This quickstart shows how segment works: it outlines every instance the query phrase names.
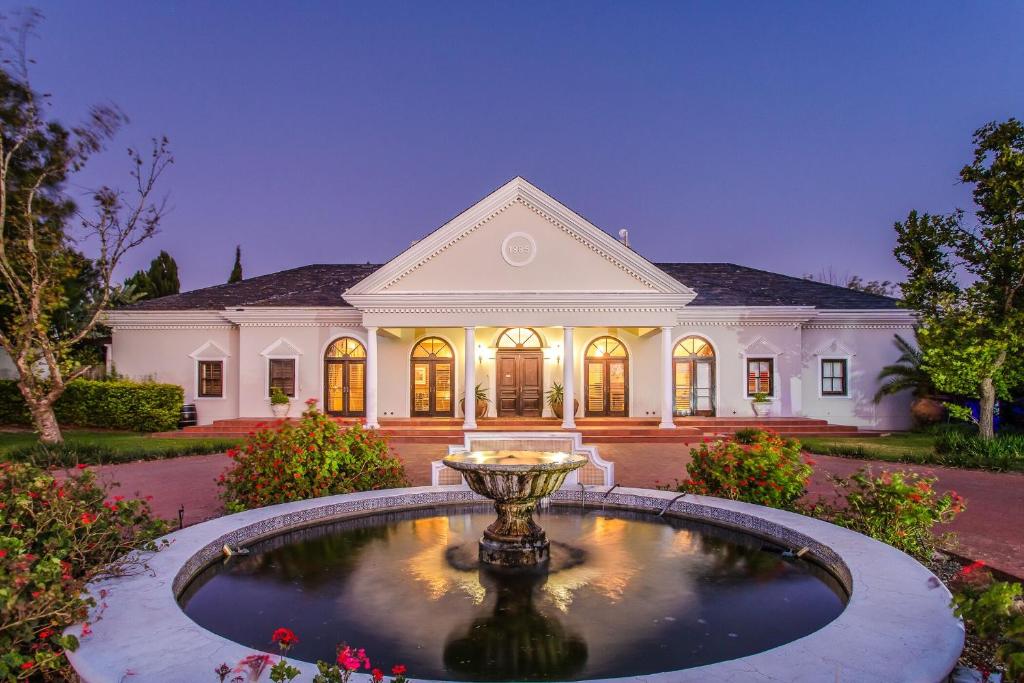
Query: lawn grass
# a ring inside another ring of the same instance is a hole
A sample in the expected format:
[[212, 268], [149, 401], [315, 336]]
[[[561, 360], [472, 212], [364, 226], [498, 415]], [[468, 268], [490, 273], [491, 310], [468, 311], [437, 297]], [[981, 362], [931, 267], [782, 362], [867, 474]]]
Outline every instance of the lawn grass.
[[935, 433], [915, 432], [907, 432], [875, 437], [809, 437], [800, 439], [805, 451], [818, 454], [899, 463], [920, 464], [999, 471], [1024, 471], [1024, 459], [1018, 456], [999, 458], [980, 456], [967, 452], [938, 453], [934, 448], [938, 437]]
[[180, 456], [223, 452], [239, 443], [239, 439], [221, 438], [155, 438], [143, 433], [100, 430], [70, 430], [64, 430], [65, 445], [58, 449], [45, 449], [39, 444], [35, 434], [27, 431], [0, 432], [0, 460], [34, 461], [41, 466], [87, 464], [104, 464], [167, 458]]

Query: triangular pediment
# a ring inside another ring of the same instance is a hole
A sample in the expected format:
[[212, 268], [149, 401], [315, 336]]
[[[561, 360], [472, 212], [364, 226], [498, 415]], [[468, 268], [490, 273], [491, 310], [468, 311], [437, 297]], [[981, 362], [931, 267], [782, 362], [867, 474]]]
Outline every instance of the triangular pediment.
[[763, 337], [758, 337], [744, 348], [743, 353], [748, 356], [775, 356], [783, 354], [781, 349], [767, 340]]
[[522, 178], [517, 177], [424, 238], [346, 292], [345, 298], [356, 305], [361, 296], [439, 293], [486, 296], [501, 293], [559, 294], [652, 295], [684, 305], [695, 296], [694, 292], [600, 229]]
[[262, 351], [261, 355], [267, 357], [296, 357], [302, 355], [302, 352], [292, 343], [282, 336], [276, 340]]

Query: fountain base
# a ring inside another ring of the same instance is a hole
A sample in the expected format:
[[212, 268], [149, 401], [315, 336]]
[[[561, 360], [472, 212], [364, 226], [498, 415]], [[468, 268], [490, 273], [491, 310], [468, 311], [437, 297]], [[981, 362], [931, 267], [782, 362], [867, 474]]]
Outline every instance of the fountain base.
[[481, 563], [511, 568], [540, 566], [548, 563], [550, 559], [550, 544], [543, 532], [539, 538], [524, 538], [510, 541], [488, 538], [486, 534], [479, 540], [479, 559]]

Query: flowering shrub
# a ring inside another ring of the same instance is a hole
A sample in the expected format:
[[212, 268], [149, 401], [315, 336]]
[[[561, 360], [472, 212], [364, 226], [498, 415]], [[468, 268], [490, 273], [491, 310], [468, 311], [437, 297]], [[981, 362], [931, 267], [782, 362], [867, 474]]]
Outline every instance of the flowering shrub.
[[698, 449], [691, 451], [692, 459], [687, 466], [688, 479], [678, 484], [677, 490], [731, 499], [778, 508], [791, 508], [805, 492], [807, 482], [811, 474], [813, 461], [802, 456], [799, 442], [782, 438], [770, 432], [761, 431], [752, 436], [752, 442], [748, 447], [733, 440], [705, 441]]
[[838, 508], [821, 502], [807, 509], [809, 514], [875, 538], [907, 553], [928, 560], [933, 553], [937, 540], [931, 529], [937, 524], [947, 523], [964, 509], [964, 499], [954, 492], [939, 494], [933, 488], [935, 479], [912, 473], [884, 471], [876, 477], [864, 469], [847, 478], [831, 477], [832, 481], [845, 498], [845, 505]]
[[1020, 583], [995, 581], [982, 562], [976, 562], [962, 569], [960, 573], [949, 585], [953, 593], [952, 606], [956, 614], [966, 622], [974, 634], [996, 645], [996, 658], [1005, 667], [1006, 681], [1024, 681], [1024, 590]]
[[[223, 663], [213, 671], [220, 683], [240, 683], [247, 680], [256, 681], [269, 666], [270, 680], [274, 683], [286, 683], [298, 677], [302, 672], [291, 666], [283, 656], [275, 664], [271, 655], [260, 653], [250, 655], [244, 658], [233, 668]], [[320, 661], [316, 663], [318, 672], [313, 679], [313, 683], [347, 683], [353, 673], [361, 669], [370, 670], [374, 683], [381, 683], [385, 675], [378, 667], [371, 670], [371, 663], [365, 650], [342, 644], [338, 646], [335, 663]], [[283, 655], [300, 640], [294, 632], [286, 628], [280, 628], [274, 631], [271, 640], [276, 643]], [[406, 666], [399, 664], [392, 666], [392, 683], [407, 683]], [[242, 674], [230, 679], [226, 678], [233, 673]]]
[[[141, 547], [155, 550], [154, 539], [166, 532], [166, 524], [152, 518], [148, 502], [117, 497], [108, 500], [91, 473], [83, 467], [64, 481], [58, 481], [46, 472], [26, 463], [0, 463], [0, 640], [0, 680], [71, 679], [69, 666], [62, 650], [77, 648], [77, 638], [61, 634], [65, 627], [87, 619], [93, 601], [80, 595], [86, 583], [102, 576], [125, 572], [133, 568], [120, 559], [130, 550]], [[87, 622], [81, 632], [87, 636], [91, 631]]]
[[234, 467], [217, 479], [222, 488], [221, 496], [229, 513], [251, 508], [329, 495], [404, 486], [406, 482], [403, 465], [390, 451], [384, 438], [357, 425], [345, 429], [316, 409], [316, 401], [311, 399], [299, 422], [261, 430], [251, 435], [241, 449], [230, 449], [227, 454], [235, 460]]

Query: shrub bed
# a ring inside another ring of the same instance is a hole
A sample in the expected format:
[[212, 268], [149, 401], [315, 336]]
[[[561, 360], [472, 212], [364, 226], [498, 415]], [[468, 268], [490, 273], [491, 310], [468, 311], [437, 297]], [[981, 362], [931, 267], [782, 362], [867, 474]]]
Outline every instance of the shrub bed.
[[697, 449], [692, 451], [692, 460], [687, 466], [688, 479], [677, 483], [677, 490], [731, 499], [778, 508], [792, 509], [798, 499], [804, 495], [812, 470], [810, 466], [814, 462], [802, 456], [799, 442], [767, 432], [761, 431], [756, 433], [743, 435], [750, 445], [741, 444], [733, 440], [706, 441]]
[[358, 425], [345, 429], [316, 409], [316, 400], [310, 399], [299, 422], [258, 431], [249, 438], [242, 448], [229, 450], [227, 454], [235, 460], [234, 466], [217, 480], [222, 489], [221, 496], [229, 512], [322, 496], [405, 486], [407, 482], [402, 462], [392, 454], [385, 439], [372, 430], [366, 430]]
[[968, 633], [978, 638], [993, 651], [995, 660], [1002, 669], [1006, 681], [1024, 681], [1024, 589], [1020, 583], [995, 580], [982, 561], [967, 566], [948, 584], [953, 595], [952, 606], [957, 616], [963, 619], [968, 629]]
[[60, 482], [42, 470], [24, 463], [0, 463], [0, 650], [0, 680], [75, 680], [63, 652], [78, 646], [75, 637], [63, 635], [63, 628], [87, 619], [94, 602], [81, 596], [84, 585], [95, 578], [132, 569], [120, 559], [130, 550], [141, 547], [157, 549], [153, 540], [167, 531], [164, 523], [153, 519], [147, 502], [116, 497], [108, 501], [89, 470]]
[[[60, 424], [150, 432], [176, 429], [184, 399], [183, 387], [171, 384], [143, 383], [122, 380], [114, 381], [80, 380], [71, 381], [53, 407]], [[27, 408], [14, 380], [1, 380], [0, 385], [0, 424], [31, 424]]]
[[953, 466], [990, 469], [1005, 471], [1020, 470], [1024, 469], [1024, 434], [999, 434], [989, 440], [982, 439], [976, 434], [959, 431], [946, 431], [936, 438], [934, 447], [941, 463]]
[[954, 492], [937, 493], [933, 487], [936, 479], [912, 473], [883, 471], [876, 476], [864, 469], [846, 478], [830, 477], [844, 503], [838, 507], [822, 502], [806, 507], [805, 513], [874, 538], [925, 561], [931, 558], [939, 540], [933, 532], [934, 525], [949, 522], [964, 509], [964, 499]]

